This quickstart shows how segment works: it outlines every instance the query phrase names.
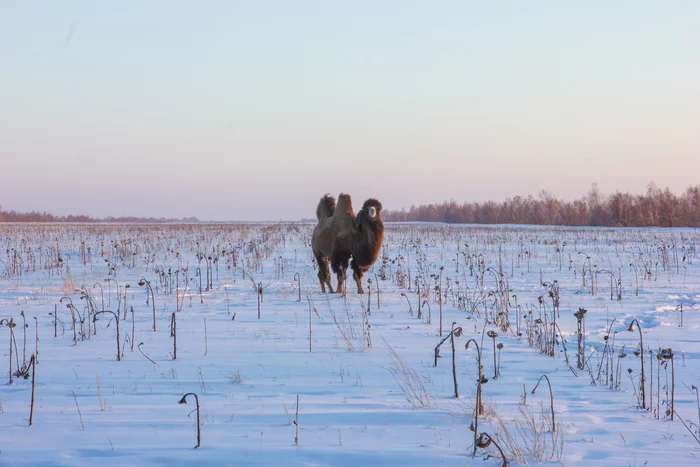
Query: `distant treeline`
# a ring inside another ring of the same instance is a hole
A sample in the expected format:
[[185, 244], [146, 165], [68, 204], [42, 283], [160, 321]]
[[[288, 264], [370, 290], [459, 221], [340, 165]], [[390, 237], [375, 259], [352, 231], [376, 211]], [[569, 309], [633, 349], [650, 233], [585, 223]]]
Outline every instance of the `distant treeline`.
[[173, 222], [194, 223], [199, 221], [196, 217], [186, 217], [181, 219], [161, 218], [150, 217], [148, 218], [129, 216], [117, 217], [96, 218], [85, 215], [78, 215], [58, 216], [44, 212], [36, 212], [22, 213], [13, 211], [5, 211], [0, 208], [0, 222], [36, 222], [40, 223], [55, 222], [78, 223], [94, 223], [98, 222], [117, 223], [164, 223]]
[[688, 188], [680, 195], [673, 194], [669, 188], [660, 189], [652, 182], [647, 185], [646, 193], [639, 195], [617, 192], [607, 195], [601, 194], [596, 183], [586, 195], [573, 201], [561, 201], [546, 191], [541, 191], [536, 199], [534, 196], [509, 198], [502, 202], [491, 201], [458, 203], [453, 200], [438, 204], [420, 205], [398, 211], [385, 210], [382, 214], [383, 221], [410, 221], [487, 224], [520, 224], [586, 226], [612, 226], [635, 227], [657, 226], [662, 227], [700, 227], [700, 185]]

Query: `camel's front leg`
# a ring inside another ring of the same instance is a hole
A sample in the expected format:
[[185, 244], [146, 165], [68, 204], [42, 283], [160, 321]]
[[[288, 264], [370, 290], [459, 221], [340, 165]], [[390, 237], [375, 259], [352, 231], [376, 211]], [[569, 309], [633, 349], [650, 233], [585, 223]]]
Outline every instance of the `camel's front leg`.
[[332, 269], [336, 272], [337, 276], [338, 283], [337, 288], [337, 293], [344, 294], [346, 293], [346, 289], [345, 284], [347, 277], [347, 272], [349, 260], [349, 256], [345, 255], [338, 255], [331, 260], [331, 265]]
[[369, 268], [363, 268], [358, 265], [353, 258], [351, 265], [353, 272], [353, 278], [355, 281], [357, 286], [358, 294], [364, 294], [364, 290], [362, 285], [362, 281], [364, 274]]

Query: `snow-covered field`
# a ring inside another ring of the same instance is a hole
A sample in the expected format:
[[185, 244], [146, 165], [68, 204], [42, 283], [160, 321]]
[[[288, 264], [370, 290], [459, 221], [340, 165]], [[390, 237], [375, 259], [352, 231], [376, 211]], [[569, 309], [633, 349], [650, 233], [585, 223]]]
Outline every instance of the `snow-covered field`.
[[[0, 465], [186, 465], [373, 466], [502, 465], [498, 444], [512, 465], [531, 464], [617, 466], [700, 465], [698, 388], [700, 384], [700, 260], [696, 250], [700, 232], [687, 229], [579, 229], [502, 226], [388, 225], [383, 254], [365, 279], [372, 279], [370, 294], [357, 295], [350, 279], [347, 297], [321, 294], [309, 245], [312, 224], [223, 225], [0, 225], [0, 254]], [[444, 342], [435, 368], [435, 348], [456, 323], [454, 340], [459, 398], [455, 397], [450, 339]], [[475, 420], [478, 372], [476, 342], [482, 348], [482, 414]], [[497, 442], [474, 453], [474, 423]], [[195, 396], [178, 405], [186, 393], [196, 393], [200, 405], [201, 449], [192, 449], [198, 443]], [[640, 326], [644, 344], [645, 385], [641, 392]], [[29, 426], [33, 374], [36, 380], [33, 425]], [[554, 421], [547, 381], [542, 375], [552, 384]], [[38, 345], [37, 365], [29, 365]]]

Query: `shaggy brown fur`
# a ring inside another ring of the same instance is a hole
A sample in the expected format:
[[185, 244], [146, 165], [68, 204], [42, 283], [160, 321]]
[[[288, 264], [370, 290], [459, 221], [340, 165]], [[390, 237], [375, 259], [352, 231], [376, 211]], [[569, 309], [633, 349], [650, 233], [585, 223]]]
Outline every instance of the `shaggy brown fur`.
[[[327, 194], [321, 198], [316, 211], [318, 222], [312, 236], [312, 249], [319, 267], [318, 277], [324, 294], [327, 286], [329, 292], [333, 293], [331, 282], [329, 263], [333, 261], [333, 271], [337, 273], [339, 293], [342, 289], [342, 284], [345, 280], [344, 271], [338, 266], [338, 262], [342, 263], [340, 255], [334, 254], [336, 241], [340, 236], [344, 236], [353, 229], [355, 216], [349, 195], [340, 193], [337, 205], [335, 198]], [[349, 257], [345, 261], [345, 271]]]
[[326, 219], [330, 217], [334, 214], [336, 207], [336, 202], [335, 198], [327, 194], [323, 197], [322, 197], [317, 207], [316, 216], [319, 221]]
[[337, 276], [338, 282], [337, 291], [342, 293], [350, 259], [352, 258], [353, 277], [358, 287], [358, 293], [364, 293], [361, 282], [363, 275], [377, 259], [384, 237], [383, 225], [380, 214], [382, 207], [381, 203], [375, 199], [368, 199], [356, 217], [350, 196], [341, 192], [336, 205], [334, 197], [327, 195], [322, 197], [317, 207], [317, 218], [319, 222], [314, 230], [312, 238], [312, 250], [319, 266], [318, 276], [324, 294], [328, 285], [329, 292], [333, 293], [328, 262]]
[[352, 258], [351, 266], [353, 270], [353, 277], [357, 285], [358, 293], [364, 293], [362, 286], [362, 279], [364, 274], [377, 260], [384, 238], [384, 228], [381, 216], [382, 205], [378, 200], [371, 198], [364, 202], [362, 209], [358, 213], [355, 220], [355, 234], [350, 247]]

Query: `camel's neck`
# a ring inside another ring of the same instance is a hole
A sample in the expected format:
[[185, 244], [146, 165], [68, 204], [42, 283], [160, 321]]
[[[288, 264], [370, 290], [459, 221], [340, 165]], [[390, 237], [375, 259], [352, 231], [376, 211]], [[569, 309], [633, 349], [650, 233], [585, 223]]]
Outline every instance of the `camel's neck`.
[[361, 266], [368, 267], [376, 261], [383, 242], [384, 232], [383, 224], [380, 220], [372, 224], [365, 221], [360, 222], [357, 229], [353, 254], [355, 261]]

